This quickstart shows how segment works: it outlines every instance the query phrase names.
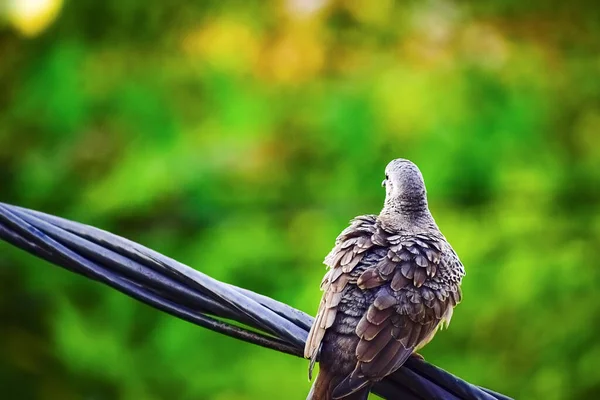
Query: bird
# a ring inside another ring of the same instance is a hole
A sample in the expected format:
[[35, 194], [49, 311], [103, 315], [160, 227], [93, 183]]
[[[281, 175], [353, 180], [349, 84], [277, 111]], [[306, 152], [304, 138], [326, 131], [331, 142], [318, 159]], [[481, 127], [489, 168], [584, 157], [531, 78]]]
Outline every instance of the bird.
[[321, 283], [322, 296], [316, 317], [309, 333], [304, 351], [304, 357], [310, 359], [309, 380], [315, 363], [319, 357], [319, 371], [306, 400], [366, 400], [372, 386], [402, 366], [409, 356], [419, 350], [431, 340], [439, 328], [447, 327], [452, 317], [454, 307], [461, 302], [462, 295], [460, 287], [465, 271], [463, 264], [436, 224], [429, 209], [424, 179], [418, 167], [409, 160], [400, 158], [391, 161], [385, 168], [385, 178], [382, 184], [386, 193], [384, 204], [379, 215], [362, 215], [351, 220], [349, 225], [337, 238], [334, 247], [324, 260], [327, 271]]

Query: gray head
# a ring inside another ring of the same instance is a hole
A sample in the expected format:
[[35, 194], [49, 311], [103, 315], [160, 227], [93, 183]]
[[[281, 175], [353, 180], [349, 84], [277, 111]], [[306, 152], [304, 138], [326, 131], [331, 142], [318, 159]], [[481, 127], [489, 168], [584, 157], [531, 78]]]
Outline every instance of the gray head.
[[410, 161], [405, 159], [395, 159], [388, 164], [385, 170], [385, 179], [382, 184], [386, 189], [386, 198], [383, 212], [407, 214], [423, 212], [428, 212], [427, 203], [426, 190], [422, 174], [416, 165]]

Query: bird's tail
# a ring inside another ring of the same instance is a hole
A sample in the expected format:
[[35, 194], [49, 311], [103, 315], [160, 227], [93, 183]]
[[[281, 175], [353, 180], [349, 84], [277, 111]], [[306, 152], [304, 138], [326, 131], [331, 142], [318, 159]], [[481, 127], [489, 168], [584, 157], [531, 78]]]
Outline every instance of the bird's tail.
[[332, 393], [339, 382], [338, 382], [329, 375], [326, 370], [321, 370], [312, 386], [306, 400], [367, 400], [370, 389], [369, 385], [349, 395], [339, 398], [333, 398]]

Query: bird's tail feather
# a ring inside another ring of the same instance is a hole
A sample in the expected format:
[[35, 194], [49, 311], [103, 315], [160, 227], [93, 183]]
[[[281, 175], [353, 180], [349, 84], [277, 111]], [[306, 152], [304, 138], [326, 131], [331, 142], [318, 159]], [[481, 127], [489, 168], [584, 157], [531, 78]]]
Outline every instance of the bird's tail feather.
[[338, 398], [333, 397], [333, 392], [339, 381], [334, 381], [325, 370], [321, 370], [312, 386], [306, 400], [367, 400], [370, 389], [371, 387], [367, 386], [346, 396]]

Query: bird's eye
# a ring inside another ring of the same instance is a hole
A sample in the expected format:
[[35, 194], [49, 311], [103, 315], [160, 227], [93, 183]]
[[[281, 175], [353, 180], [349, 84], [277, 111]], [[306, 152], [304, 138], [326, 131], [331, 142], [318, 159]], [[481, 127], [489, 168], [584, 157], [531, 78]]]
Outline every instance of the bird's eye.
[[382, 187], [385, 187], [388, 181], [388, 174], [385, 174], [385, 178], [382, 182]]
[[389, 178], [388, 174], [385, 174], [385, 179], [388, 180]]

